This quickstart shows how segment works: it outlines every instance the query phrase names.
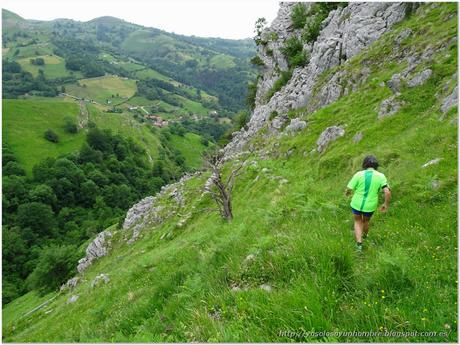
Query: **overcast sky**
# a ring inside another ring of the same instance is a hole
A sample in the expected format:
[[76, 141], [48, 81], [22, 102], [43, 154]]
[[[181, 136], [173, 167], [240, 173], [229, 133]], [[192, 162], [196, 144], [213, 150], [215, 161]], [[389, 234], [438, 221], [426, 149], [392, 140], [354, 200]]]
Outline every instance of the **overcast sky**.
[[179, 34], [207, 37], [218, 37], [235, 39], [253, 37], [255, 21], [260, 17], [265, 17], [269, 23], [275, 18], [278, 10], [278, 1], [268, 0], [151, 0], [2, 0], [2, 7], [11, 11], [27, 19], [49, 20], [59, 18], [68, 18], [76, 20], [85, 21], [102, 16], [114, 16], [130, 22], [150, 27], [154, 27]]

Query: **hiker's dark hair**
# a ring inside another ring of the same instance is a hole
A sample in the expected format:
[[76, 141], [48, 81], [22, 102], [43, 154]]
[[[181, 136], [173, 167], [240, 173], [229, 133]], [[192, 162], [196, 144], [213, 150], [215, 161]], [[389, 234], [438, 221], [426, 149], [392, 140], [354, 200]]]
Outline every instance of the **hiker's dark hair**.
[[372, 155], [369, 155], [365, 157], [362, 164], [362, 168], [365, 169], [369, 168], [373, 168], [377, 170], [379, 165], [378, 161], [376, 157]]

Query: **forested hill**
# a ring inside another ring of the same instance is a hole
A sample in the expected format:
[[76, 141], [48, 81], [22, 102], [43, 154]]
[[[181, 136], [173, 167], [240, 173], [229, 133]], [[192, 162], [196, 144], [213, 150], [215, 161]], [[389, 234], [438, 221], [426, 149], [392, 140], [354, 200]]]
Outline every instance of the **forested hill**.
[[[87, 77], [100, 75], [101, 71], [123, 75], [142, 68], [134, 66], [123, 66], [117, 58], [122, 60], [128, 58], [135, 59], [142, 64], [178, 81], [205, 91], [217, 97], [221, 106], [234, 112], [243, 108], [247, 83], [255, 75], [248, 58], [254, 55], [255, 47], [252, 39], [236, 40], [190, 37], [175, 34], [126, 22], [115, 17], [101, 17], [86, 22], [82, 22], [66, 19], [58, 19], [51, 21], [26, 20], [8, 10], [2, 10], [3, 26], [3, 59], [14, 59], [21, 57], [29, 57], [29, 51], [37, 57], [52, 54], [65, 60], [66, 67], [76, 72], [80, 71]], [[102, 55], [104, 52], [112, 57]]]

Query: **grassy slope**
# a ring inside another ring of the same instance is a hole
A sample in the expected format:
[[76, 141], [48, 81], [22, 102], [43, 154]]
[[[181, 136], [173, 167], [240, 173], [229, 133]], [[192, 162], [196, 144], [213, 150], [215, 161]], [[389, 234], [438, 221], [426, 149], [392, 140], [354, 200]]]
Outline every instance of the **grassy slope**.
[[[457, 45], [438, 54], [431, 65], [433, 76], [422, 86], [401, 91], [406, 105], [394, 116], [377, 121], [378, 104], [392, 93], [386, 88], [378, 85], [405, 67], [385, 61], [386, 52], [396, 34], [392, 32], [366, 52], [339, 68], [357, 68], [363, 59], [378, 55], [367, 83], [356, 92], [308, 116], [309, 126], [297, 135], [271, 139], [257, 138], [254, 143], [271, 152], [266, 160], [253, 156], [254, 161], [237, 180], [234, 193], [234, 221], [228, 224], [220, 220], [217, 214], [202, 211], [212, 205], [208, 197], [201, 199], [196, 188], [204, 183], [205, 176], [189, 180], [185, 189], [186, 207], [160, 226], [145, 231], [141, 239], [129, 246], [124, 243], [122, 231], [114, 235], [112, 252], [93, 265], [85, 274], [85, 281], [72, 293], [81, 295], [76, 303], [65, 304], [71, 293], [61, 295], [48, 307], [22, 320], [15, 320], [3, 326], [5, 341], [153, 342], [158, 341], [287, 341], [294, 340], [351, 341], [369, 341], [369, 338], [351, 338], [291, 339], [278, 335], [282, 330], [450, 331], [448, 337], [408, 337], [403, 341], [457, 341], [457, 127], [450, 122], [456, 116], [457, 108], [452, 109], [442, 121], [436, 94], [446, 95], [444, 87], [457, 69]], [[388, 214], [376, 214], [363, 254], [355, 253], [351, 228], [351, 214], [343, 190], [348, 180], [359, 167], [363, 155], [371, 151], [378, 156], [392, 187], [394, 199]], [[414, 18], [398, 26], [397, 31], [412, 25], [416, 34], [408, 40], [422, 50], [429, 44], [441, 43], [456, 34], [456, 3], [435, 7], [425, 18]], [[346, 135], [332, 143], [322, 155], [312, 151], [321, 132], [329, 125], [346, 124]], [[110, 274], [110, 283], [96, 288], [90, 288], [90, 281], [101, 272]], [[176, 223], [187, 211], [193, 214], [184, 227], [177, 227]], [[436, 157], [444, 158], [439, 164], [422, 169], [422, 164]], [[373, 341], [401, 341], [401, 338], [373, 337]], [[352, 138], [360, 130], [365, 135], [358, 144]], [[258, 287], [261, 283], [269, 284], [273, 289], [269, 293]], [[430, 183], [436, 178], [441, 186], [435, 190]], [[244, 260], [250, 254], [254, 255], [252, 260]], [[294, 116], [303, 115], [301, 108]]]
[[175, 135], [172, 136], [172, 142], [173, 146], [177, 149], [183, 154], [187, 167], [198, 169], [202, 166], [202, 155], [207, 148], [201, 144], [201, 137], [194, 133], [187, 133], [182, 137]]
[[[74, 96], [93, 99], [103, 104], [108, 100], [112, 101], [114, 104], [127, 98], [133, 96], [136, 91], [135, 81], [114, 76], [108, 75], [105, 76], [79, 80], [80, 86], [72, 84], [73, 85], [66, 85], [66, 92]], [[113, 94], [115, 97], [111, 98]], [[118, 93], [119, 97], [116, 96]]]
[[[32, 73], [32, 75], [37, 76], [40, 69], [42, 69], [46, 78], [52, 79], [71, 75], [70, 71], [66, 69], [64, 59], [58, 56], [54, 55], [44, 55], [33, 57], [36, 58], [43, 58], [45, 62], [45, 65], [41, 66], [30, 64], [30, 58], [24, 58], [17, 61], [25, 71]], [[75, 76], [81, 77], [81, 73], [74, 73]]]
[[[79, 112], [79, 108], [77, 104], [56, 99], [50, 99], [46, 100], [3, 100], [3, 108], [2, 125], [3, 141], [8, 143], [27, 172], [31, 172], [33, 166], [45, 157], [55, 156], [77, 150], [79, 149], [84, 140], [84, 133], [80, 132], [76, 134], [69, 134], [64, 131], [64, 119], [66, 116], [76, 119]], [[60, 139], [59, 143], [52, 143], [43, 138], [44, 133], [49, 127], [57, 133]]]
[[151, 132], [148, 126], [141, 124], [130, 115], [126, 114], [120, 114], [106, 113], [99, 110], [93, 105], [88, 106], [91, 121], [95, 122], [98, 127], [105, 129], [109, 129], [114, 133], [118, 133], [126, 137], [130, 137], [137, 143], [147, 151], [151, 158], [157, 157], [158, 153], [159, 139], [155, 134]]

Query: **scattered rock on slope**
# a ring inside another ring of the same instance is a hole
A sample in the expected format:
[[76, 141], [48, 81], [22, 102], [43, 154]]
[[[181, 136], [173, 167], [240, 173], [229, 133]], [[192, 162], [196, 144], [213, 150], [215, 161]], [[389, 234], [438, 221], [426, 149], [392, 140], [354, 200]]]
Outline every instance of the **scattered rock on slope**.
[[296, 119], [292, 119], [290, 124], [285, 129], [287, 133], [294, 133], [299, 131], [303, 129], [307, 126], [307, 123], [305, 121], [298, 119], [300, 118], [294, 118]]
[[78, 277], [74, 277], [70, 279], [64, 284], [60, 287], [60, 291], [65, 291], [63, 290], [69, 289], [71, 290], [76, 287], [76, 286], [80, 280], [80, 278]]
[[317, 151], [320, 153], [324, 151], [330, 142], [335, 140], [345, 134], [345, 131], [343, 127], [339, 126], [333, 126], [326, 128], [321, 134], [318, 140], [317, 141]]
[[433, 159], [422, 165], [422, 168], [425, 168], [432, 165], [438, 164], [442, 159], [443, 158], [436, 158], [434, 159]]
[[91, 283], [91, 287], [95, 287], [96, 286], [101, 282], [103, 281], [106, 285], [110, 280], [110, 279], [108, 275], [103, 273], [94, 278], [94, 279]]
[[409, 87], [413, 87], [421, 85], [432, 75], [432, 71], [431, 69], [427, 69], [417, 74], [411, 79], [409, 80], [407, 84]]
[[400, 94], [396, 94], [387, 99], [386, 99], [381, 103], [379, 111], [378, 116], [379, 119], [387, 116], [390, 116], [396, 113], [401, 108], [402, 104], [403, 103], [399, 101], [395, 98]]
[[97, 235], [95, 239], [90, 243], [86, 250], [86, 256], [79, 260], [77, 268], [78, 272], [81, 273], [96, 259], [103, 256], [107, 255], [109, 249], [110, 243], [110, 239], [112, 236], [112, 232], [105, 230]]
[[441, 109], [443, 113], [445, 113], [450, 109], [455, 106], [458, 105], [458, 86], [456, 86], [450, 95], [445, 98], [441, 106]]

